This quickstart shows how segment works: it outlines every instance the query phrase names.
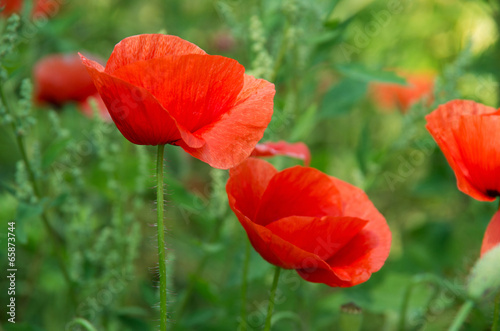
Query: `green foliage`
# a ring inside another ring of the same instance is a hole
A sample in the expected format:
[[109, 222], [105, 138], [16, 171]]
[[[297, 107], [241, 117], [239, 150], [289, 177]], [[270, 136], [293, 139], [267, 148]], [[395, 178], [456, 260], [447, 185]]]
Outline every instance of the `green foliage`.
[[[470, 296], [478, 302], [464, 328], [471, 330], [488, 329], [493, 305], [488, 294], [497, 291], [496, 249], [477, 260], [484, 230], [496, 208], [491, 204], [475, 201], [458, 191], [453, 173], [425, 128], [424, 116], [440, 104], [457, 97], [492, 103], [497, 102], [500, 49], [494, 33], [490, 44], [478, 49], [483, 33], [468, 34], [491, 26], [498, 31], [498, 6], [470, 0], [461, 4], [429, 1], [398, 1], [390, 8], [391, 1], [272, 0], [260, 1], [224, 0], [86, 1], [66, 1], [56, 15], [34, 25], [27, 12], [0, 19], [0, 205], [1, 226], [15, 219], [17, 240], [19, 323], [11, 325], [1, 316], [4, 330], [155, 330], [158, 318], [158, 304], [154, 215], [153, 148], [129, 144], [112, 124], [101, 121], [94, 103], [94, 117], [86, 118], [73, 103], [57, 108], [33, 103], [32, 67], [41, 57], [52, 53], [86, 51], [106, 59], [117, 41], [131, 35], [161, 31], [192, 41], [210, 53], [233, 57], [245, 66], [248, 74], [271, 80], [276, 85], [274, 116], [263, 140], [304, 141], [311, 149], [313, 167], [363, 188], [390, 224], [393, 234], [392, 254], [384, 267], [367, 282], [353, 288], [333, 289], [303, 281], [294, 271], [283, 271], [278, 288], [273, 330], [390, 330], [441, 330], [449, 327], [461, 304]], [[175, 147], [166, 147], [166, 236], [172, 330], [235, 330], [240, 324], [240, 286], [246, 239], [243, 229], [229, 208], [225, 188], [228, 172], [210, 168]], [[370, 86], [377, 83], [408, 84], [392, 70], [400, 68], [409, 71], [433, 70], [437, 76], [432, 106], [422, 99], [404, 113], [380, 109], [370, 94]], [[261, 328], [272, 278], [271, 266], [252, 250], [248, 272], [247, 330]], [[297, 160], [279, 157], [269, 160], [280, 169], [301, 163]], [[341, 312], [341, 307], [352, 301], [363, 313]], [[6, 302], [6, 279], [0, 281], [0, 302]], [[6, 251], [2, 249], [0, 261], [6, 261]], [[401, 311], [407, 297], [405, 318]], [[0, 230], [3, 244], [6, 230]]]

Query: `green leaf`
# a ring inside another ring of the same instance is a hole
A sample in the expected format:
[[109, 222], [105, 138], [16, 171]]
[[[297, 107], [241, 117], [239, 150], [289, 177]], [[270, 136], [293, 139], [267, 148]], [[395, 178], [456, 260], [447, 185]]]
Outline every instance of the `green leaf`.
[[42, 168], [44, 169], [48, 168], [51, 164], [61, 156], [67, 147], [68, 139], [64, 140], [61, 140], [53, 142], [47, 149], [43, 154], [42, 161]]
[[295, 120], [295, 124], [291, 133], [290, 137], [290, 141], [299, 141], [303, 140], [308, 137], [311, 132], [315, 126], [316, 122], [317, 105], [313, 104], [303, 113], [299, 115], [299, 117]]
[[407, 83], [405, 79], [399, 76], [395, 72], [386, 70], [374, 69], [368, 68], [358, 64], [351, 64], [349, 65], [340, 65], [336, 66], [337, 70], [348, 78], [361, 81], [368, 83], [371, 82], [392, 83], [397, 84], [406, 85]]
[[469, 277], [469, 282], [467, 286], [467, 292], [470, 297], [476, 300], [479, 300], [486, 296], [490, 296], [500, 291], [500, 245], [497, 245], [476, 262]]
[[20, 202], [17, 209], [16, 222], [16, 239], [22, 244], [27, 243], [27, 232], [26, 232], [29, 221], [40, 216], [43, 212], [44, 208], [42, 200], [41, 202], [34, 204], [29, 204], [24, 202]]
[[321, 103], [319, 112], [321, 117], [332, 117], [343, 114], [348, 113], [354, 105], [366, 95], [368, 86], [366, 82], [350, 79], [345, 79], [330, 89], [325, 95]]

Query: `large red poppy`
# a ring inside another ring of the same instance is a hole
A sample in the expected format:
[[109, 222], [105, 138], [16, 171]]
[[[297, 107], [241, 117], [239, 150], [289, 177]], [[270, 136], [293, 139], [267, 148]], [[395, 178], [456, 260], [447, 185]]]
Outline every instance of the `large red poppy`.
[[268, 157], [272, 156], [283, 155], [299, 159], [304, 161], [304, 165], [309, 166], [311, 158], [309, 149], [306, 144], [300, 142], [294, 143], [290, 143], [283, 141], [277, 142], [270, 142], [258, 143], [250, 156], [263, 157]]
[[59, 106], [69, 101], [81, 102], [85, 100], [90, 96], [96, 94], [97, 92], [92, 80], [85, 67], [81, 62], [80, 57], [76, 54], [56, 54], [45, 57], [36, 63], [33, 72], [35, 88], [35, 99], [39, 102], [45, 102], [57, 105]]
[[500, 193], [500, 135], [500, 110], [467, 100], [454, 100], [440, 106], [430, 114], [426, 116], [427, 123], [426, 127], [435, 139], [456, 175], [458, 187], [461, 191], [479, 200], [486, 201], [493, 201]]
[[403, 85], [387, 83], [376, 83], [372, 84], [371, 89], [372, 94], [375, 101], [380, 108], [388, 110], [399, 108], [403, 113], [408, 111], [413, 104], [426, 97], [429, 105], [432, 103], [432, 92], [434, 84], [434, 76], [430, 74], [424, 73], [410, 74], [398, 71], [399, 74], [405, 77], [407, 81], [407, 86]]
[[391, 243], [391, 233], [385, 219], [376, 209], [362, 190], [312, 168], [297, 166], [279, 172], [268, 162], [254, 158], [250, 158], [231, 170], [230, 177], [226, 187], [230, 206], [237, 216], [256, 251], [269, 263], [287, 269], [296, 269], [300, 276], [309, 282], [322, 283], [336, 287], [350, 287], [368, 280], [372, 274], [381, 268], [388, 256]]
[[220, 56], [209, 55], [195, 45], [178, 37], [158, 34], [128, 37], [117, 44], [105, 68], [93, 61], [82, 58], [113, 120], [122, 134], [133, 143], [143, 145], [171, 144], [180, 146], [193, 156], [217, 168], [229, 168], [236, 165], [249, 156], [257, 142], [262, 138], [264, 131], [271, 120], [275, 90], [273, 84], [244, 74], [244, 67], [234, 60]]

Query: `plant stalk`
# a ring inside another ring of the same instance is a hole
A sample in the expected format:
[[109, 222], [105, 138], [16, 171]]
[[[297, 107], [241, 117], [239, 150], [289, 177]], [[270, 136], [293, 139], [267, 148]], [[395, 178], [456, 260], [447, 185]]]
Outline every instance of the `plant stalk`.
[[459, 311], [453, 322], [454, 323], [450, 326], [449, 331], [459, 331], [466, 319], [470, 313], [474, 305], [473, 301], [469, 300], [467, 300], [462, 306]]
[[273, 281], [271, 290], [269, 298], [269, 304], [267, 314], [264, 331], [270, 331], [271, 329], [271, 321], [275, 303], [275, 296], [279, 279], [281, 268], [277, 266], [276, 265]]
[[163, 217], [164, 211], [164, 204], [163, 191], [164, 187], [163, 178], [163, 167], [164, 149], [165, 145], [158, 145], [156, 174], [157, 180], [157, 215], [158, 249], [159, 265], [160, 287], [160, 330], [165, 331], [167, 330], [167, 282], [165, 254], [164, 229]]

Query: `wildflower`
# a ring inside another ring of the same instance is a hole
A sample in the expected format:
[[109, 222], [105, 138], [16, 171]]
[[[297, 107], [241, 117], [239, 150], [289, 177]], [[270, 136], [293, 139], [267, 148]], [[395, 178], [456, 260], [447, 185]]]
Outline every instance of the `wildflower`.
[[195, 45], [178, 37], [158, 34], [128, 37], [117, 44], [105, 67], [82, 56], [82, 61], [86, 66], [114, 122], [124, 137], [136, 145], [157, 145], [168, 144], [177, 145], [193, 156], [217, 168], [229, 168], [238, 164], [248, 157], [263, 134], [271, 119], [275, 91], [273, 83], [244, 74], [244, 67], [234, 60], [220, 56], [209, 55]]
[[279, 172], [270, 164], [257, 158], [250, 158], [231, 170], [230, 177], [226, 187], [230, 206], [244, 228], [254, 249], [269, 263], [287, 269], [295, 269], [301, 277], [310, 282], [326, 284], [335, 287], [349, 287], [367, 281], [373, 273], [380, 269], [388, 256], [391, 243], [391, 233], [385, 219], [376, 209], [362, 190], [338, 179], [327, 175], [313, 168], [297, 166]]

